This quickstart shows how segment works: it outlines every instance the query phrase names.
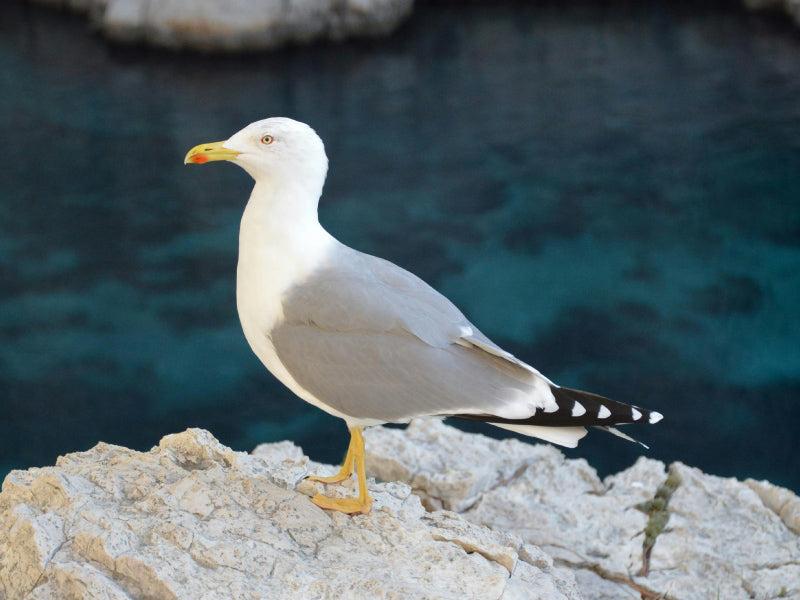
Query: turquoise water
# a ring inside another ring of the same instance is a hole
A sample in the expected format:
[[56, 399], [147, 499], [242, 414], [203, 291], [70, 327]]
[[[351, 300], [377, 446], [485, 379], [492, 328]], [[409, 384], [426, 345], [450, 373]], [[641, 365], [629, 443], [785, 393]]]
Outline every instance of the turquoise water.
[[[332, 166], [320, 217], [330, 230], [352, 246], [390, 259], [422, 276], [453, 299], [483, 331], [560, 383], [589, 389], [662, 411], [664, 423], [635, 431], [657, 459], [686, 461], [718, 474], [767, 478], [800, 490], [800, 475], [794, 457], [800, 409], [800, 38], [790, 26], [723, 7], [664, 9], [657, 4], [554, 7], [421, 7], [412, 21], [389, 40], [293, 49], [266, 56], [209, 58], [107, 48], [80, 20], [7, 2], [0, 7], [0, 282], [0, 470], [52, 463], [58, 454], [91, 446], [100, 440], [146, 449], [164, 434], [192, 426], [209, 428], [226, 444], [246, 450], [261, 442], [292, 438], [317, 459], [336, 461], [346, 444], [342, 423], [291, 397], [263, 368], [245, 344], [235, 313], [234, 280], [238, 222], [251, 182], [229, 164], [187, 169], [181, 162], [186, 150], [197, 143], [226, 137], [248, 122], [269, 115], [286, 115], [311, 123], [325, 139]], [[632, 463], [641, 449], [596, 432], [570, 456], [584, 456], [603, 472]]]

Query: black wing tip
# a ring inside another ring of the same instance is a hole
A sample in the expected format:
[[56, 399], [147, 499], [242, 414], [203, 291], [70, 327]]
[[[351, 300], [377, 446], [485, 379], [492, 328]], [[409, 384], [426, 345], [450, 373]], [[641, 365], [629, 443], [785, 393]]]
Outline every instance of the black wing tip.
[[616, 425], [644, 423], [645, 424], [656, 424], [664, 418], [660, 413], [615, 401], [599, 395], [579, 390], [550, 385], [557, 406], [556, 410], [550, 412], [538, 411], [527, 419], [510, 419], [488, 414], [467, 414], [451, 415], [456, 417], [493, 423], [550, 426], [554, 427], [585, 426], [612, 427]]
[[636, 406], [623, 403], [590, 392], [551, 385], [550, 388], [559, 407], [558, 413], [562, 413], [569, 409], [571, 416], [580, 413], [570, 424], [595, 425], [604, 426], [608, 425], [633, 424], [641, 423], [646, 424], [655, 424], [663, 419], [663, 414]]

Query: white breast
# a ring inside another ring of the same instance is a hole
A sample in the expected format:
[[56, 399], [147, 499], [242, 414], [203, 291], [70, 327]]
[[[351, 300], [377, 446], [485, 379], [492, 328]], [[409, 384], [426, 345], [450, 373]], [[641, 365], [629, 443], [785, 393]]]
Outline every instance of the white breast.
[[335, 416], [346, 417], [326, 405], [297, 383], [277, 356], [269, 333], [284, 318], [281, 299], [286, 291], [306, 278], [325, 258], [337, 242], [315, 220], [305, 223], [294, 220], [296, 215], [277, 213], [268, 203], [268, 198], [259, 198], [254, 191], [241, 220], [237, 274], [237, 309], [244, 334], [253, 352], [276, 378], [302, 399]]

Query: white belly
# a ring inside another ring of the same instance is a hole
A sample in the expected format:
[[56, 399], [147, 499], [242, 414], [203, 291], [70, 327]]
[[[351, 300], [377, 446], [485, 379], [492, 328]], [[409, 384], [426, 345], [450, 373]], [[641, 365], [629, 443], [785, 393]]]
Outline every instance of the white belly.
[[292, 239], [286, 238], [288, 230], [270, 227], [269, 221], [263, 222], [249, 204], [243, 216], [240, 233], [239, 256], [237, 268], [237, 309], [244, 334], [252, 350], [270, 372], [297, 396], [332, 415], [347, 419], [344, 415], [328, 406], [298, 384], [278, 357], [271, 340], [270, 332], [283, 318], [281, 299], [286, 291], [309, 274], [324, 259], [334, 240], [318, 225], [318, 231], [307, 232], [304, 236]]
[[271, 373], [284, 385], [303, 400], [335, 416], [346, 419], [347, 417], [325, 404], [308, 391], [298, 384], [279, 359], [268, 333], [274, 324], [271, 320], [269, 324], [258, 311], [247, 306], [243, 309], [239, 291], [241, 286], [237, 284], [237, 303], [240, 321], [245, 337], [254, 353]]

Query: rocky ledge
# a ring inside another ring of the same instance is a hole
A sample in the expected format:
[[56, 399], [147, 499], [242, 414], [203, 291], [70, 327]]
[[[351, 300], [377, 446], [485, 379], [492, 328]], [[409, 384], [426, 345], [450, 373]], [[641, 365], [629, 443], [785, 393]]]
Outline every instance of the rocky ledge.
[[305, 43], [320, 39], [340, 40], [351, 37], [380, 36], [391, 32], [410, 15], [414, 0], [112, 0], [30, 0], [35, 3], [70, 9], [87, 15], [95, 28], [107, 39], [125, 43], [141, 43], [172, 49], [187, 49], [210, 52], [231, 52], [270, 49], [292, 43]]
[[[568, 460], [554, 447], [466, 434], [435, 421], [421, 421], [401, 430], [376, 428], [367, 433], [368, 458], [374, 502], [372, 513], [353, 517], [322, 511], [308, 497], [324, 486], [304, 480], [306, 474], [334, 469], [313, 463], [291, 442], [261, 445], [249, 454], [225, 448], [209, 432], [193, 429], [166, 437], [146, 454], [102, 443], [90, 450], [61, 457], [55, 466], [10, 473], [0, 493], [0, 599], [75, 599], [362, 598], [504, 598], [568, 600], [606, 598], [800, 598], [800, 499], [768, 483], [718, 478], [678, 463], [669, 466], [644, 458], [625, 471], [602, 480], [584, 460]], [[353, 493], [345, 487], [327, 486], [327, 494]]]

